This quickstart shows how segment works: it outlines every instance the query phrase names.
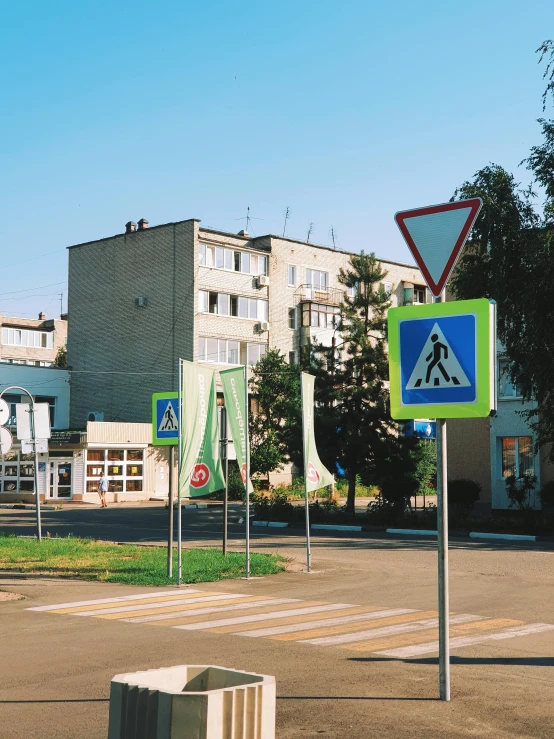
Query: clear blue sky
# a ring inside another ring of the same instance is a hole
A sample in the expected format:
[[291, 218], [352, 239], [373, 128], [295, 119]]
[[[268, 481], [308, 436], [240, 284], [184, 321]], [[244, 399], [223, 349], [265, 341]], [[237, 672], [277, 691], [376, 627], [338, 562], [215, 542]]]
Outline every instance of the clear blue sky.
[[[151, 225], [194, 217], [217, 229], [236, 231], [250, 205], [253, 234], [282, 233], [285, 208], [290, 206], [289, 236], [304, 239], [313, 221], [313, 241], [329, 245], [331, 224], [343, 249], [374, 251], [380, 256], [410, 262], [410, 256], [392, 219], [397, 210], [449, 200], [455, 187], [492, 160], [516, 172], [524, 183], [528, 174], [516, 165], [540, 139], [538, 124], [544, 83], [534, 50], [554, 33], [553, 0], [469, 0], [464, 3], [348, 0], [237, 2], [177, 2], [31, 0], [25, 3], [1, 3], [0, 79], [1, 83], [0, 168], [2, 286], [0, 290], [0, 312], [32, 315], [43, 309], [52, 317], [59, 315], [59, 293], [67, 291], [67, 245], [123, 232], [125, 221], [147, 217]], [[91, 275], [101, 296], [103, 275]]]

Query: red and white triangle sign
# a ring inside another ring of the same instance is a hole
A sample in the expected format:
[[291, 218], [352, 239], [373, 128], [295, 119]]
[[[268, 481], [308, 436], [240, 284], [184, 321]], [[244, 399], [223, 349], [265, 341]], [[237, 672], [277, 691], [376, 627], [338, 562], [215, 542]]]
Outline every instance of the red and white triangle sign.
[[466, 200], [425, 207], [396, 213], [395, 220], [433, 295], [439, 297], [453, 269], [482, 206], [482, 201], [479, 197]]

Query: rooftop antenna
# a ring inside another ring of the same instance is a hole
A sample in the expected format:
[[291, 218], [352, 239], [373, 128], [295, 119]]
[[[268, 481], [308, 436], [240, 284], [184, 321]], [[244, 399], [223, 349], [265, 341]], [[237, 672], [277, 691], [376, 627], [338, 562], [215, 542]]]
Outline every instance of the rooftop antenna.
[[336, 249], [335, 233], [334, 228], [335, 227], [331, 226], [331, 236], [333, 244], [333, 249], [337, 250]]
[[307, 239], [306, 243], [309, 243], [311, 234], [313, 230], [313, 222], [311, 222], [308, 230]]
[[263, 220], [263, 219], [250, 216], [250, 208], [248, 205], [247, 209], [247, 213], [246, 217], [244, 217], [236, 219], [236, 221], [245, 220], [246, 220], [246, 226], [245, 230], [248, 234], [250, 221], [255, 220]]
[[287, 206], [285, 214], [285, 218], [283, 232], [283, 237], [285, 236], [286, 232], [287, 221], [289, 217], [290, 211], [289, 207]]

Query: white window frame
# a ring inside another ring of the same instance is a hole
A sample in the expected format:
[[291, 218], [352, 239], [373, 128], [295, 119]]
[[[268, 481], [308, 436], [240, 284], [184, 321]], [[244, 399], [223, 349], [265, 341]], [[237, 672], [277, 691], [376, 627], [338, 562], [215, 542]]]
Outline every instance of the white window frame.
[[[306, 268], [306, 277], [305, 281], [308, 286], [315, 292], [327, 293], [329, 289], [329, 273], [325, 271], [311, 268]], [[318, 284], [315, 284], [312, 280], [315, 275], [318, 275]], [[324, 276], [324, 285], [321, 284], [322, 280], [322, 276]]]
[[[499, 356], [497, 359], [498, 387], [498, 400], [518, 400], [522, 397], [516, 384], [513, 384], [506, 371], [502, 371], [502, 365], [507, 366], [509, 362], [508, 358], [504, 356]], [[503, 394], [502, 390], [503, 376], [506, 376], [507, 383], [514, 390], [512, 395]]]
[[288, 322], [288, 326], [290, 330], [296, 330], [298, 327], [298, 322], [297, 309], [294, 307], [287, 309]]
[[[221, 245], [215, 245], [199, 242], [198, 261], [199, 265], [224, 271], [230, 271], [245, 274], [251, 274], [255, 276], [263, 275], [267, 275], [268, 265], [268, 255], [262, 254], [248, 250], [243, 250]], [[249, 266], [249, 272], [244, 271], [242, 263], [248, 260], [243, 259], [242, 255], [248, 256]], [[235, 269], [235, 255], [240, 254], [239, 261], [240, 269]], [[223, 259], [223, 266], [217, 266], [218, 257], [221, 263], [221, 256]], [[222, 250], [222, 255], [218, 250]]]
[[[296, 265], [292, 264], [287, 264], [287, 285], [290, 287], [296, 287], [297, 283], [297, 269]], [[292, 280], [291, 277], [291, 271], [292, 273]]]
[[18, 346], [45, 349], [54, 349], [54, 336], [53, 332], [48, 332], [31, 329], [21, 329], [2, 326], [2, 344], [8, 346]]
[[[98, 469], [102, 469], [104, 473], [108, 478], [108, 491], [115, 495], [134, 494], [143, 494], [145, 491], [145, 467], [146, 463], [144, 451], [144, 447], [130, 447], [126, 446], [113, 446], [90, 449], [86, 449], [85, 468], [85, 492], [96, 492], [96, 490], [88, 490], [88, 482], [97, 483], [100, 478], [96, 475], [88, 475], [89, 465], [95, 465]], [[108, 460], [108, 451], [124, 451], [123, 461]], [[88, 460], [89, 451], [104, 451], [104, 460]], [[141, 491], [132, 490], [127, 492], [127, 481], [141, 481]], [[127, 467], [138, 467], [142, 466], [141, 475], [127, 475]], [[109, 482], [122, 482], [122, 491], [109, 491]], [[129, 460], [127, 455], [131, 452], [142, 452], [142, 460]], [[110, 476], [108, 473], [108, 467], [122, 467], [122, 474], [114, 474]]]
[[535, 457], [533, 447], [533, 438], [529, 433], [516, 436], [501, 436], [497, 437], [498, 441], [498, 472], [500, 480], [507, 480], [503, 475], [503, 454], [502, 443], [504, 439], [515, 439], [515, 474], [516, 478], [520, 478], [519, 442], [520, 438], [530, 439], [532, 458], [532, 463], [531, 472], [534, 473], [535, 467]]
[[[267, 321], [269, 313], [269, 305], [267, 299], [223, 293], [205, 290], [198, 290], [198, 312], [208, 315], [213, 315], [251, 321]], [[236, 297], [237, 303], [237, 313], [246, 306], [246, 316], [237, 315], [235, 316], [231, 314], [231, 299]], [[210, 305], [210, 294], [216, 296], [215, 304], [217, 311], [212, 313], [209, 309]], [[228, 311], [222, 313], [222, 308]]]

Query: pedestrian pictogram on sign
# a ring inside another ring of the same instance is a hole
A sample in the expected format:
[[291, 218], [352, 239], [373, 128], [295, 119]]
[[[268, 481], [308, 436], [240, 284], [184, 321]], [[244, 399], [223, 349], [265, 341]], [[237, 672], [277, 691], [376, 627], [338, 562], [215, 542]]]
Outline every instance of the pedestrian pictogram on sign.
[[471, 384], [457, 359], [455, 354], [437, 322], [434, 322], [430, 335], [425, 343], [408, 382], [406, 386], [407, 390], [418, 388], [469, 387]]
[[153, 445], [173, 445], [178, 443], [179, 425], [178, 392], [168, 392], [166, 393], [157, 393], [152, 395], [152, 421]]
[[482, 206], [481, 198], [472, 199], [414, 209], [396, 213], [395, 220], [433, 295], [440, 296], [453, 269]]
[[389, 338], [391, 416], [400, 419], [486, 417], [495, 406], [495, 392], [494, 347], [495, 337], [494, 306], [486, 299], [403, 307], [390, 309], [388, 314]]
[[173, 407], [172, 401], [168, 399], [165, 412], [163, 414], [162, 420], [158, 428], [158, 432], [171, 431], [178, 431], [178, 423], [176, 413]]

